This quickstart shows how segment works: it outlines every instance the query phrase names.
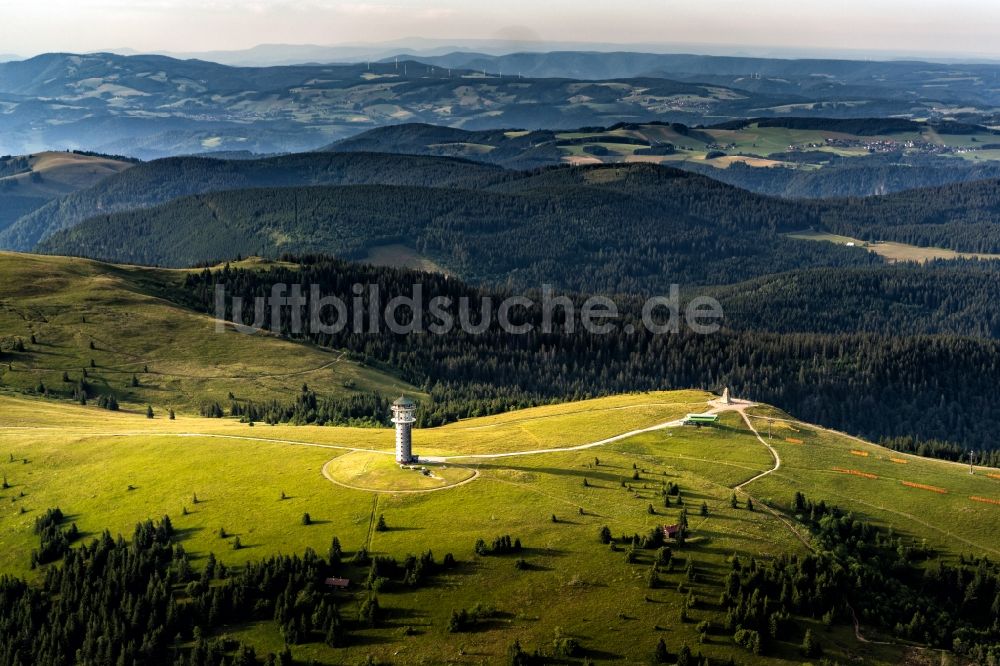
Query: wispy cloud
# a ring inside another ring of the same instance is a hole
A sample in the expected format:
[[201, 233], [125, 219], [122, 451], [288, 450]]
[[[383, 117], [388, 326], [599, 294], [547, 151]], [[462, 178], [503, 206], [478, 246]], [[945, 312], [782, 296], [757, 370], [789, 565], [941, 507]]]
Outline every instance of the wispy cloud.
[[325, 3], [328, 8], [348, 15], [361, 17], [368, 16], [381, 16], [397, 18], [408, 17], [423, 19], [434, 19], [451, 17], [458, 13], [453, 9], [444, 7], [410, 6], [365, 2], [349, 2], [347, 3]]

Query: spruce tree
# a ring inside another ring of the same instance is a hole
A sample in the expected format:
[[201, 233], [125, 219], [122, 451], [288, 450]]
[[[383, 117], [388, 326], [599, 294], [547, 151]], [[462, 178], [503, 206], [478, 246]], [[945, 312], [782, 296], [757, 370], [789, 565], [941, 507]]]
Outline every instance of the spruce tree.
[[803, 655], [809, 658], [813, 658], [817, 657], [821, 654], [821, 650], [819, 642], [815, 638], [811, 630], [807, 628], [801, 647]]
[[669, 653], [666, 646], [665, 640], [661, 637], [658, 641], [654, 652], [653, 659], [654, 663], [661, 664], [667, 663], [669, 659]]

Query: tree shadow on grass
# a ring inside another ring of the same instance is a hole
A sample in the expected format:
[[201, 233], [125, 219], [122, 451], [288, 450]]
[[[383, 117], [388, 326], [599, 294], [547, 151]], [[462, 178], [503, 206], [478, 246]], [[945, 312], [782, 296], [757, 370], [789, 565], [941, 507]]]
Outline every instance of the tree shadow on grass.
[[349, 635], [347, 644], [351, 647], [364, 646], [384, 645], [395, 642], [395, 638], [386, 637], [362, 633], [353, 630]]
[[571, 552], [563, 549], [553, 548], [522, 547], [521, 551], [504, 555], [501, 557], [512, 557], [514, 558], [527, 555], [553, 557], [565, 557]]
[[[582, 648], [582, 655], [592, 660], [609, 661], [619, 661], [625, 658], [622, 655], [604, 650], [593, 648]], [[575, 661], [568, 663], [576, 663]]]
[[[418, 619], [426, 618], [429, 614], [427, 612], [411, 608], [388, 607], [382, 609], [387, 624], [395, 622], [401, 622], [398, 626], [406, 626], [409, 622], [402, 622], [403, 620]], [[411, 588], [403, 587], [398, 591], [403, 592], [411, 591]]]
[[525, 572], [540, 571], [553, 571], [554, 567], [544, 565], [534, 562], [526, 561], [520, 570]]
[[196, 534], [204, 530], [204, 527], [194, 527], [178, 528], [174, 527], [173, 536], [175, 540], [180, 542], [188, 540]]
[[[517, 466], [486, 463], [474, 465], [481, 471], [485, 470], [498, 471], [514, 471], [528, 473], [548, 474], [555, 476], [565, 476], [579, 478], [582, 484], [583, 478], [587, 478], [589, 482], [598, 481], [610, 484], [618, 485], [622, 479], [621, 475], [610, 473], [602, 473], [593, 469], [576, 469], [549, 467], [539, 467]], [[602, 462], [602, 467], [606, 466]]]

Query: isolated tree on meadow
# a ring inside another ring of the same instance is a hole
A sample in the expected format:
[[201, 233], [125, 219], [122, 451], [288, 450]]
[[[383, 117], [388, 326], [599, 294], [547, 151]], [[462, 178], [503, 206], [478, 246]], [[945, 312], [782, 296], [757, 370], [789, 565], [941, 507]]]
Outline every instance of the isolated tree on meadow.
[[147, 405], [146, 416], [149, 420], [154, 418], [154, 412], [151, 406]]
[[654, 651], [653, 659], [654, 663], [661, 664], [667, 663], [669, 659], [669, 653], [664, 640], [661, 636], [658, 641]]
[[376, 526], [376, 531], [380, 532], [384, 532], [388, 531], [388, 527], [385, 519], [384, 514], [380, 514]]
[[649, 574], [647, 578], [647, 587], [650, 589], [656, 589], [659, 585], [659, 578], [655, 566], [650, 569]]
[[734, 492], [731, 496], [730, 500], [730, 504], [733, 509], [738, 508], [738, 499], [736, 493]]
[[175, 413], [173, 408], [169, 408], [168, 416], [169, 420], [175, 420]]
[[310, 514], [308, 513], [304, 513], [301, 520], [302, 524], [303, 525], [308, 526], [312, 523]]
[[703, 516], [707, 516], [709, 512], [707, 502], [703, 501], [700, 508], [700, 515]]
[[532, 662], [532, 658], [528, 653], [524, 651], [519, 641], [516, 640], [508, 647], [505, 664], [508, 666], [526, 666]]
[[609, 527], [605, 525], [600, 528], [599, 535], [599, 540], [602, 544], [606, 544], [610, 543], [612, 539], [612, 535], [611, 531]]

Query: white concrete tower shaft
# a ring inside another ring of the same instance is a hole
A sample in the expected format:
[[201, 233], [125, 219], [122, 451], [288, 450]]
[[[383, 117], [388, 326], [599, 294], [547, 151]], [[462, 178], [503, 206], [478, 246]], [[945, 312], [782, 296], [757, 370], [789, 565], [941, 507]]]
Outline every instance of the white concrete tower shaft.
[[392, 404], [392, 421], [395, 425], [396, 443], [396, 462], [403, 464], [413, 462], [412, 445], [412, 427], [415, 420], [416, 405], [411, 399], [401, 397]]

